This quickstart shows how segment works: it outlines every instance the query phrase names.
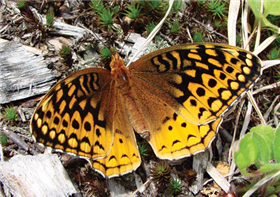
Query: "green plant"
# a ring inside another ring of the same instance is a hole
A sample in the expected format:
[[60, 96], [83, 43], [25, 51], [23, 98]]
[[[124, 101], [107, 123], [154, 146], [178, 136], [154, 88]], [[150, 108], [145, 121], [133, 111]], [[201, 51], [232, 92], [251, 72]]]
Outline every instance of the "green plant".
[[195, 33], [193, 37], [193, 41], [194, 43], [198, 42], [202, 42], [204, 37], [202, 31], [201, 33], [198, 29], [196, 32], [195, 30]]
[[157, 25], [153, 22], [149, 22], [145, 27], [145, 28], [147, 32], [147, 35], [148, 33], [149, 35], [156, 26]]
[[[240, 142], [239, 149], [234, 156], [236, 164], [240, 170], [242, 174], [248, 177], [255, 177], [254, 180], [261, 179], [258, 183], [254, 184], [252, 188], [247, 191], [246, 194], [249, 195], [258, 189], [262, 196], [269, 196], [273, 194], [280, 195], [280, 191], [275, 189], [280, 187], [279, 182], [277, 186], [276, 184], [280, 177], [280, 129], [276, 130], [269, 126], [260, 125], [253, 128], [244, 137]], [[272, 192], [270, 189], [274, 188]], [[269, 191], [269, 194], [265, 193]]]
[[4, 115], [4, 119], [8, 121], [14, 121], [16, 120], [18, 116], [17, 111], [15, 108], [11, 108], [8, 106], [5, 110]]
[[109, 48], [106, 47], [102, 48], [102, 49], [100, 53], [101, 53], [101, 56], [102, 60], [109, 60], [111, 57], [112, 53]]
[[198, 0], [198, 2], [197, 0], [198, 4], [204, 4], [205, 2], [205, 0]]
[[[279, 23], [278, 17], [269, 16], [269, 15], [273, 15], [278, 16], [280, 15], [279, 13], [280, 1], [278, 0], [263, 1], [263, 12], [261, 8], [262, 4], [262, 1], [250, 0], [248, 0], [249, 5], [253, 12], [256, 19], [254, 24], [258, 24], [260, 20], [261, 24], [261, 27], [265, 27], [265, 28], [269, 29], [275, 33], [277, 33], [279, 32], [279, 28], [277, 23]], [[278, 21], [274, 21], [274, 20], [278, 20]]]
[[7, 143], [7, 138], [4, 134], [0, 133], [0, 144], [6, 145]]
[[272, 43], [272, 46], [277, 47], [280, 45], [280, 35], [278, 35]]
[[120, 7], [116, 5], [117, 6], [114, 6], [112, 10], [114, 14], [115, 13], [119, 13], [120, 11]]
[[151, 171], [151, 175], [153, 180], [159, 187], [166, 188], [169, 183], [170, 183], [171, 175], [171, 170], [167, 162], [162, 161], [158, 163], [157, 163], [153, 169]]
[[46, 25], [47, 27], [51, 27], [53, 25], [54, 19], [54, 15], [53, 11], [49, 11], [46, 15]]
[[268, 20], [269, 21], [273, 24], [279, 26], [280, 26], [280, 16], [278, 15], [274, 15], [268, 14], [267, 18]]
[[275, 77], [278, 83], [280, 80], [280, 71], [278, 71]]
[[182, 27], [182, 25], [181, 27], [178, 20], [175, 20], [177, 21], [173, 21], [175, 22], [171, 25], [170, 32], [171, 35], [178, 33]]
[[178, 195], [182, 190], [182, 185], [183, 187], [182, 182], [181, 180], [176, 178], [172, 178], [169, 184], [169, 187], [171, 191], [173, 194], [174, 195]]
[[268, 59], [270, 60], [274, 60], [279, 58], [280, 53], [280, 49], [279, 49], [275, 47], [276, 48], [272, 48], [270, 51], [268, 55]]
[[236, 46], [240, 46], [241, 44], [241, 40], [242, 40], [240, 35], [238, 33], [236, 36]]
[[128, 10], [124, 11], [126, 12], [125, 15], [130, 18], [134, 21], [136, 21], [138, 18], [139, 20], [140, 14], [142, 7], [140, 7], [140, 4], [134, 4], [131, 6], [132, 5], [127, 5]]
[[225, 3], [223, 1], [219, 0], [211, 0], [208, 2], [208, 6], [210, 11], [213, 15], [214, 18], [218, 17], [218, 18], [222, 19], [227, 13], [227, 9]]
[[165, 14], [167, 10], [169, 5], [166, 1], [159, 0], [157, 1], [143, 1], [145, 5], [144, 8], [145, 12], [150, 16], [153, 21], [157, 21], [157, 20], [162, 18]]
[[172, 6], [172, 9], [176, 12], [182, 8], [183, 6], [183, 1], [181, 0], [178, 0], [174, 1], [174, 2]]
[[99, 19], [100, 23], [105, 29], [110, 30], [115, 29], [113, 25], [114, 19], [114, 13], [112, 12], [108, 9], [104, 9], [103, 11], [99, 13]]
[[219, 21], [214, 21], [214, 27], [217, 29], [221, 28], [222, 26], [221, 22]]
[[145, 157], [149, 156], [149, 153], [150, 151], [148, 143], [145, 141], [143, 141], [139, 143], [138, 146], [139, 152], [141, 157]]
[[66, 45], [63, 44], [59, 52], [61, 57], [64, 58], [70, 57], [68, 56], [71, 55], [71, 48]]
[[98, 13], [101, 13], [104, 9], [103, 1], [99, 0], [100, 1], [95, 0], [91, 0], [90, 6], [93, 10], [94, 11]]
[[24, 1], [21, 0], [17, 2], [18, 9], [19, 8], [21, 8], [25, 6], [25, 5]]
[[68, 46], [63, 44], [59, 52], [60, 55], [63, 59], [64, 63], [68, 66], [72, 66], [73, 62], [71, 48]]

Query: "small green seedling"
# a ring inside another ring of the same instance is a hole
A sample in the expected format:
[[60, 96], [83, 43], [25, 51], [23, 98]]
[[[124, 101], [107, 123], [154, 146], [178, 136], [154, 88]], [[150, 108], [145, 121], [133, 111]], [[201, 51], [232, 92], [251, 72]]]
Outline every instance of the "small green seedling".
[[0, 133], [0, 144], [5, 145], [7, 144], [7, 138], [4, 134]]
[[178, 20], [174, 21], [174, 22], [171, 26], [170, 30], [170, 34], [173, 35], [179, 32], [182, 27], [179, 23], [179, 21]]
[[145, 27], [146, 30], [148, 35], [149, 35], [156, 26], [157, 25], [153, 22], [149, 22]]
[[47, 27], [51, 27], [53, 25], [54, 21], [54, 15], [53, 11], [51, 11], [47, 13], [46, 16], [46, 25]]
[[142, 7], [140, 7], [140, 4], [134, 4], [131, 6], [132, 5], [127, 5], [128, 10], [126, 11], [124, 12], [126, 12], [125, 15], [130, 18], [133, 20], [131, 21], [136, 21], [138, 18], [139, 20], [140, 14]]
[[62, 46], [59, 53], [61, 54], [59, 55], [63, 58], [65, 58], [69, 57], [70, 54], [71, 56], [71, 48], [66, 45], [62, 45]]
[[21, 8], [25, 6], [25, 2], [21, 0], [17, 2], [18, 9], [19, 8]]
[[181, 180], [176, 178], [172, 178], [169, 184], [169, 187], [173, 195], [178, 195], [182, 190], [182, 186], [183, 188], [182, 182]]
[[214, 18], [218, 18], [217, 17], [221, 19], [227, 15], [227, 9], [225, 4], [224, 1], [218, 0], [211, 0], [208, 2], [208, 6], [210, 11], [213, 15]]
[[141, 141], [143, 142], [138, 143], [138, 147], [141, 158], [148, 157], [150, 154], [150, 148], [147, 142], [145, 141]]
[[270, 51], [268, 55], [268, 59], [270, 60], [274, 60], [279, 58], [280, 54], [280, 49], [279, 51], [278, 47], [274, 47], [276, 48], [272, 48]]
[[8, 121], [13, 121], [17, 120], [18, 114], [17, 115], [17, 110], [14, 108], [7, 107], [5, 110], [4, 115], [4, 119]]
[[153, 181], [162, 189], [167, 187], [170, 183], [171, 179], [171, 170], [169, 164], [166, 162], [162, 161], [158, 163], [153, 167], [153, 168], [151, 172], [151, 176]]
[[203, 42], [204, 37], [202, 31], [201, 33], [198, 29], [198, 31], [196, 31], [193, 37], [193, 41], [194, 43], [199, 42]]
[[115, 18], [113, 17], [114, 15], [115, 14], [108, 9], [104, 9], [103, 11], [99, 13], [99, 18], [98, 16], [101, 25], [106, 29], [108, 30], [112, 30], [115, 29], [113, 25], [114, 20]]
[[93, 10], [94, 11], [98, 13], [101, 13], [104, 9], [103, 1], [99, 0], [100, 1], [95, 0], [91, 0], [90, 6]]
[[101, 50], [100, 54], [101, 52], [101, 56], [102, 60], [109, 60], [111, 58], [112, 54], [112, 53], [109, 48], [105, 47]]

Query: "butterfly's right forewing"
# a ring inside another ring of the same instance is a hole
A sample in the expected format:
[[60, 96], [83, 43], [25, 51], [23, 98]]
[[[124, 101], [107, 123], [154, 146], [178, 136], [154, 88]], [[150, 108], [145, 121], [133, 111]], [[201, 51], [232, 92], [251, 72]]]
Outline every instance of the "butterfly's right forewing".
[[31, 120], [31, 130], [37, 142], [41, 143], [47, 146], [67, 152], [73, 153], [80, 156], [92, 158], [102, 158], [108, 155], [112, 146], [113, 138], [112, 126], [113, 124], [113, 116], [115, 108], [115, 103], [111, 95], [112, 83], [110, 71], [99, 68], [89, 68], [77, 72], [69, 76], [55, 85], [44, 97], [38, 105]]

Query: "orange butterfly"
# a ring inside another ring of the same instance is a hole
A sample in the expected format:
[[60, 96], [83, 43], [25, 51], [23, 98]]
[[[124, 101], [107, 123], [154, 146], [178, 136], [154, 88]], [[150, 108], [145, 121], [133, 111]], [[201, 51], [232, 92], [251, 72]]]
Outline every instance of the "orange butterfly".
[[117, 54], [112, 56], [112, 60], [110, 64], [111, 70], [100, 68], [88, 68], [74, 73], [56, 84], [44, 97], [38, 105], [31, 120], [31, 130], [37, 141], [47, 146], [84, 157], [89, 158], [94, 169], [107, 177], [119, 176], [133, 171], [139, 166], [141, 161], [135, 137], [134, 131], [149, 142], [158, 158], [172, 160], [180, 159], [205, 150], [210, 144], [215, 136], [224, 114], [227, 110], [242, 94], [248, 90], [261, 75], [261, 62], [258, 57], [247, 51], [236, 47], [220, 44], [185, 44], [158, 50], [142, 57], [127, 68]]

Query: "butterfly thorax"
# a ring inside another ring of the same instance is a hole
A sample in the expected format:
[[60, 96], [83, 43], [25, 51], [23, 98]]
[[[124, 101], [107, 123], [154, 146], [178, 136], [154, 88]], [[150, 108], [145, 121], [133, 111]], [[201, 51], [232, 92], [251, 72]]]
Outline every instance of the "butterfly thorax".
[[128, 68], [125, 67], [125, 64], [123, 60], [119, 58], [118, 54], [114, 54], [116, 55], [112, 55], [112, 61], [110, 62], [111, 72], [112, 78], [115, 80], [116, 86], [120, 91], [121, 89], [122, 94], [128, 94], [131, 86], [130, 81], [129, 72]]
[[146, 138], [149, 136], [149, 132], [148, 125], [142, 112], [139, 106], [139, 104], [137, 100], [137, 94], [136, 96], [133, 90], [130, 78], [130, 73], [129, 69], [125, 66], [125, 64], [123, 60], [119, 58], [118, 54], [114, 54], [116, 55], [112, 55], [112, 60], [110, 64], [111, 70], [111, 75], [114, 80], [116, 87], [122, 96], [125, 102], [126, 109], [128, 112], [130, 121], [134, 129], [141, 137]]

